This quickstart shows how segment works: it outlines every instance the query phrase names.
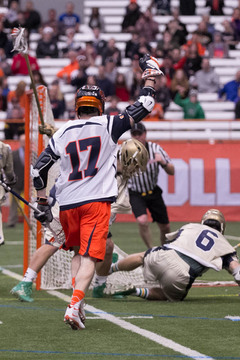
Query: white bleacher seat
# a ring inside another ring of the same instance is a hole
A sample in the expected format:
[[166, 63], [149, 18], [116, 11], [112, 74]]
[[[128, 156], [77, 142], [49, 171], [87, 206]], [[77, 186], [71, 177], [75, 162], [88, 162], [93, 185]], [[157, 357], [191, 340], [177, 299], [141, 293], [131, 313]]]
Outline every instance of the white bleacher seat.
[[61, 69], [63, 67], [69, 64], [69, 62], [70, 62], [68, 58], [53, 58], [55, 59], [49, 58], [42, 58], [37, 60], [39, 65], [41, 68], [46, 67], [57, 67]]
[[231, 120], [235, 119], [235, 116], [234, 112], [228, 111], [222, 112], [224, 111], [205, 111], [205, 118], [209, 120]]
[[234, 58], [240, 58], [240, 50], [230, 50], [229, 53], [229, 57]]
[[218, 94], [216, 93], [198, 93], [198, 99], [200, 102], [205, 101], [205, 102], [210, 101], [217, 101], [218, 97]]
[[232, 76], [232, 78], [234, 78], [236, 74], [236, 73], [238, 70], [238, 68], [234, 67], [228, 67], [224, 66], [226, 67], [215, 67], [215, 72], [219, 75], [228, 76]]
[[229, 67], [238, 68], [239, 66], [238, 62], [235, 61], [237, 60], [230, 58], [211, 58], [210, 61], [210, 65], [214, 67]]
[[[6, 112], [4, 111], [0, 111], [0, 120], [5, 120], [6, 118]], [[1, 125], [1, 121], [0, 123]], [[2, 130], [1, 128], [0, 130]], [[3, 124], [4, 124], [4, 123], [3, 122]]]

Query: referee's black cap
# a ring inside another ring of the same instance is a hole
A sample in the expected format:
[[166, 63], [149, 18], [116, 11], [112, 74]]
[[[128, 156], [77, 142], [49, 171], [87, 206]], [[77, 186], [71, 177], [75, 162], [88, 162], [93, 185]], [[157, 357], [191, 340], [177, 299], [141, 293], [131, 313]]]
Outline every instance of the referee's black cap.
[[140, 123], [135, 123], [131, 130], [131, 135], [140, 135], [144, 133], [145, 131], [146, 133], [146, 128], [143, 123], [139, 122]]

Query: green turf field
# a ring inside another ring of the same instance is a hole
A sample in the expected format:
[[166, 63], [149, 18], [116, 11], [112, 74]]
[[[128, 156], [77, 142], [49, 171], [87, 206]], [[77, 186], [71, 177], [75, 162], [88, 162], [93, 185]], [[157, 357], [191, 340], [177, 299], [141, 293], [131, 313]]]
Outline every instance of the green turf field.
[[[153, 302], [129, 296], [122, 300], [110, 298], [98, 299], [91, 299], [91, 291], [86, 296], [87, 312], [86, 330], [81, 331], [73, 331], [62, 322], [67, 302], [71, 295], [71, 291], [59, 291], [52, 295], [45, 291], [34, 291], [34, 303], [22, 303], [15, 299], [9, 292], [13, 286], [17, 283], [16, 279], [0, 273], [0, 358], [5, 360], [12, 359], [20, 360], [31, 359], [48, 360], [89, 359], [122, 359], [182, 359], [186, 358], [203, 359], [240, 359], [240, 347], [239, 343], [240, 327], [240, 321], [228, 320], [225, 316], [240, 316], [240, 308], [239, 287], [211, 287], [192, 288], [187, 298], [182, 303]], [[20, 223], [16, 228], [4, 229], [6, 244], [0, 247], [0, 266], [17, 274], [22, 274], [23, 228]], [[138, 235], [136, 224], [132, 223], [127, 224], [115, 223], [112, 227], [111, 231], [118, 246], [128, 253], [146, 250]], [[232, 280], [231, 276], [223, 271], [219, 272], [209, 271], [201, 279], [206, 280]], [[240, 225], [236, 223], [228, 223], [226, 233], [236, 238], [240, 233]], [[159, 235], [156, 227], [152, 225], [156, 246]], [[238, 243], [237, 239], [229, 240], [234, 246]], [[172, 224], [172, 230], [176, 229], [180, 224]]]

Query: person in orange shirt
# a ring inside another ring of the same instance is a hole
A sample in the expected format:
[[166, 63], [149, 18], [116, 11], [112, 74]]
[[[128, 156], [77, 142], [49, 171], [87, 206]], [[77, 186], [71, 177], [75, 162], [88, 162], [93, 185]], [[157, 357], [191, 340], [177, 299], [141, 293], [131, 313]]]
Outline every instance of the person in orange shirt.
[[144, 121], [156, 121], [165, 120], [163, 119], [164, 115], [164, 112], [162, 107], [160, 103], [155, 102], [154, 108], [153, 109], [151, 113], [145, 118], [144, 117]]
[[198, 52], [198, 55], [202, 57], [203, 56], [205, 55], [205, 51], [206, 49], [201, 43], [199, 40], [199, 36], [197, 32], [197, 31], [193, 32], [192, 35], [191, 40], [190, 38], [187, 42], [187, 43], [182, 46], [182, 49], [186, 52], [186, 56], [188, 54], [188, 50], [192, 44], [196, 44]]
[[14, 102], [18, 102], [20, 106], [24, 111], [25, 109], [26, 102], [27, 100], [27, 96], [25, 92], [26, 87], [26, 83], [24, 81], [20, 81], [17, 85], [16, 89], [9, 92], [7, 96], [8, 107], [10, 106], [8, 105]]
[[73, 71], [78, 70], [79, 70], [79, 63], [77, 59], [78, 55], [77, 51], [71, 50], [68, 53], [68, 57], [70, 60], [70, 64], [64, 67], [57, 73], [57, 77], [63, 79], [68, 85], [71, 81], [71, 75]]

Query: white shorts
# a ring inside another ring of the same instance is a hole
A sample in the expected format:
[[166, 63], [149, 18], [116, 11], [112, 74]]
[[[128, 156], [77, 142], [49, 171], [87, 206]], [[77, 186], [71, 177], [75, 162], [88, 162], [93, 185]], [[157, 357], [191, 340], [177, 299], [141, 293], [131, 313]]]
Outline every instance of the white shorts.
[[189, 288], [190, 281], [190, 277], [189, 273], [190, 267], [174, 250], [165, 250], [158, 248], [154, 251], [153, 247], [153, 251], [149, 252], [144, 258], [143, 276], [146, 281], [157, 281], [165, 296], [171, 301], [179, 301], [184, 299], [188, 292]]

